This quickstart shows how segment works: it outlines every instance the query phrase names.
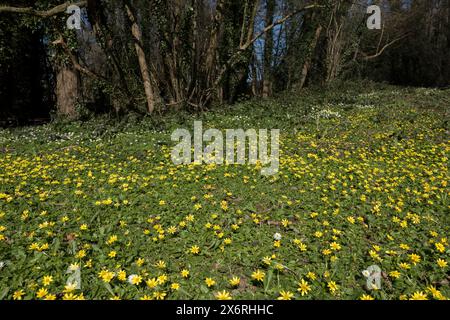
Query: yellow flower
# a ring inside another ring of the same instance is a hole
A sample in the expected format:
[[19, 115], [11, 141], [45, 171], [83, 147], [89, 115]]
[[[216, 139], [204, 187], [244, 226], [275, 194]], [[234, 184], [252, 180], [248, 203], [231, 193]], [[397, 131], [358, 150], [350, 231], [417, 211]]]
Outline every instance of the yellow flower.
[[48, 294], [48, 290], [46, 288], [42, 288], [38, 290], [36, 294], [37, 298], [43, 298]]
[[228, 292], [224, 290], [225, 291], [219, 292], [218, 291], [215, 295], [216, 299], [219, 300], [232, 300], [232, 298], [229, 292]]
[[401, 269], [407, 270], [411, 268], [409, 264], [404, 262], [399, 264], [400, 268], [403, 268]]
[[153, 294], [153, 298], [157, 300], [164, 300], [164, 299], [167, 294], [164, 292], [154, 292]]
[[77, 300], [77, 295], [76, 295], [72, 293], [68, 293], [64, 294], [64, 295], [62, 299], [65, 300]]
[[114, 277], [115, 276], [114, 272], [112, 272], [107, 270], [103, 270], [99, 272], [99, 276], [104, 282], [109, 283]]
[[84, 267], [88, 268], [92, 268], [92, 259], [88, 260], [85, 264]]
[[195, 245], [190, 248], [190, 252], [195, 255], [199, 254], [200, 250], [201, 249], [197, 246]]
[[216, 284], [215, 280], [214, 280], [211, 278], [207, 278], [206, 277], [205, 282], [208, 287], [211, 287], [215, 285]]
[[270, 264], [271, 266], [271, 262], [272, 258], [267, 256], [262, 259], [263, 263], [269, 266]]
[[19, 291], [15, 291], [13, 294], [13, 299], [16, 300], [22, 300], [22, 298], [25, 294], [26, 293], [22, 290], [17, 290]]
[[119, 281], [126, 281], [127, 277], [126, 275], [126, 271], [122, 270], [120, 270], [119, 272], [118, 270], [117, 277]]
[[409, 255], [411, 262], [415, 265], [421, 261], [421, 257], [420, 256], [415, 254], [410, 254], [412, 255]]
[[294, 296], [294, 294], [288, 291], [283, 291], [285, 290], [281, 291], [280, 292], [280, 296], [276, 299], [281, 300], [292, 300], [292, 299]]
[[69, 269], [69, 270], [73, 272], [74, 271], [76, 271], [81, 268], [80, 267], [77, 263], [72, 263], [74, 264], [70, 264]]
[[441, 243], [435, 243], [435, 246], [438, 252], [439, 251], [440, 253], [444, 253], [445, 251], [445, 246]]
[[404, 250], [408, 250], [411, 248], [406, 244], [400, 244], [400, 248]]
[[317, 278], [316, 274], [312, 272], [308, 272], [307, 277], [311, 280], [315, 280]]
[[184, 268], [181, 272], [181, 276], [184, 278], [188, 278], [190, 273], [189, 270], [185, 269]]
[[331, 282], [328, 282], [327, 286], [332, 294], [334, 294], [339, 288], [339, 286], [333, 281], [329, 281]]
[[401, 273], [397, 271], [392, 271], [388, 274], [393, 278], [396, 279], [400, 277]]
[[138, 258], [136, 262], [137, 266], [141, 267], [144, 263], [146, 261], [142, 258]]
[[43, 285], [45, 286], [49, 286], [53, 281], [53, 277], [51, 276], [44, 276], [42, 280]]
[[117, 253], [116, 251], [110, 251], [108, 255], [111, 259], [112, 258], [116, 257]]
[[360, 299], [361, 300], [367, 300], [365, 301], [372, 300], [376, 300], [370, 295], [365, 294], [361, 296]]
[[331, 249], [337, 251], [341, 250], [341, 245], [336, 242], [332, 242], [330, 245]]
[[253, 272], [251, 276], [253, 280], [259, 281], [262, 282], [264, 280], [265, 274], [264, 272], [258, 269], [254, 272]]
[[166, 282], [168, 278], [167, 275], [163, 274], [161, 275], [157, 278], [158, 284], [162, 285]]
[[152, 289], [153, 288], [157, 287], [158, 285], [158, 280], [155, 278], [150, 278], [152, 279], [148, 279], [146, 282], [147, 286]]
[[108, 244], [112, 244], [116, 242], [118, 239], [117, 235], [114, 235], [110, 236], [107, 242]]
[[153, 297], [146, 295], [144, 295], [144, 296], [139, 299], [143, 301], [148, 300], [153, 300]]
[[166, 263], [163, 261], [161, 260], [157, 262], [155, 266], [160, 269], [165, 269], [166, 267]]
[[86, 256], [86, 251], [84, 250], [79, 250], [77, 254], [76, 253], [76, 258], [82, 259], [82, 258]]
[[29, 250], [38, 250], [40, 246], [39, 245], [38, 243], [33, 243], [29, 246]]
[[167, 231], [169, 234], [175, 234], [177, 230], [178, 229], [174, 226], [172, 226], [168, 228]]
[[441, 259], [438, 259], [437, 262], [438, 266], [442, 268], [446, 268], [448, 264], [445, 260]]
[[229, 282], [231, 286], [235, 287], [239, 286], [241, 279], [238, 277], [234, 277], [230, 279]]
[[308, 283], [308, 282], [303, 279], [298, 283], [298, 289], [297, 289], [301, 294], [303, 296], [307, 295], [311, 290], [311, 288]]
[[133, 285], [139, 285], [142, 281], [142, 277], [139, 275], [137, 275], [133, 274], [128, 277], [128, 282]]
[[445, 298], [439, 290], [438, 290], [433, 286], [429, 286], [428, 288], [427, 286], [427, 290], [434, 296], [432, 297], [438, 300], [445, 300]]
[[72, 292], [76, 289], [77, 285], [77, 284], [75, 281], [74, 283], [70, 283], [66, 284], [64, 289], [63, 291], [64, 293], [68, 293]]
[[416, 292], [411, 296], [410, 300], [428, 300], [427, 295], [425, 293], [417, 291], [418, 292]]
[[52, 294], [49, 294], [45, 296], [44, 300], [56, 300], [56, 295]]
[[178, 290], [180, 287], [181, 286], [177, 283], [172, 283], [171, 285], [171, 289], [174, 290]]

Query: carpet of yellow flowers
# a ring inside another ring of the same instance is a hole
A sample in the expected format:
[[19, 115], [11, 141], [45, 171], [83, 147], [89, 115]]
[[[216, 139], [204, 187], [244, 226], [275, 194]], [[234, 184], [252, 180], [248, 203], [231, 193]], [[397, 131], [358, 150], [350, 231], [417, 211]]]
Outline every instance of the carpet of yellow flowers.
[[[232, 108], [174, 120], [108, 124], [97, 119], [85, 122], [0, 131], [0, 299], [291, 299], [450, 299], [449, 191], [448, 154], [450, 150], [448, 119], [450, 106], [449, 91], [417, 89], [408, 90], [389, 87], [355, 94], [351, 91], [282, 98], [276, 101], [242, 103]], [[194, 119], [202, 119], [205, 125], [216, 128], [281, 128], [281, 173], [271, 177], [261, 176], [259, 167], [204, 165], [174, 166], [170, 159], [171, 146], [170, 133], [175, 127], [192, 128]], [[382, 270], [380, 288], [368, 288], [363, 270], [377, 264]]]

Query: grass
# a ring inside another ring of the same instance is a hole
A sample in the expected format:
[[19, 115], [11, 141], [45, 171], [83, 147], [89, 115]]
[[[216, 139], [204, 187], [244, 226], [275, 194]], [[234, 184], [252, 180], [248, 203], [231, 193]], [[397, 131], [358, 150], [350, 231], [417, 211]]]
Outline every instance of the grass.
[[[372, 85], [361, 87], [347, 85], [333, 90], [305, 92], [301, 95], [288, 94], [269, 101], [250, 101], [200, 115], [177, 114], [140, 121], [121, 121], [96, 118], [86, 122], [62, 123], [0, 131], [0, 299], [213, 299], [218, 298], [249, 299], [422, 299], [450, 299], [448, 153], [450, 149], [448, 134], [449, 91], [410, 89]], [[172, 130], [180, 127], [192, 130], [193, 120], [204, 120], [204, 127], [225, 128], [281, 128], [281, 166], [279, 175], [264, 178], [254, 166], [174, 166], [170, 159]], [[378, 265], [383, 272], [380, 290], [369, 290], [362, 272], [372, 265]], [[80, 278], [82, 287], [71, 285]], [[282, 236], [280, 241], [273, 239], [276, 232]]]

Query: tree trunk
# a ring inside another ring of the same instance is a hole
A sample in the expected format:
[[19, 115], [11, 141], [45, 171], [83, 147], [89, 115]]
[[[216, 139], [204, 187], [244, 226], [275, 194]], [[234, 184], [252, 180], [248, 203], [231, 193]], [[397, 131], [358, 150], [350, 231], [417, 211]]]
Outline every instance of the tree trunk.
[[213, 83], [215, 78], [217, 59], [220, 32], [221, 26], [223, 22], [224, 17], [223, 12], [225, 4], [225, 0], [218, 0], [216, 6], [216, 12], [214, 17], [213, 24], [210, 35], [209, 44], [206, 55], [206, 64], [205, 62], [206, 70], [206, 87], [211, 87]]
[[127, 3], [125, 6], [127, 13], [129, 19], [132, 24], [132, 34], [134, 38], [135, 42], [135, 46], [140, 68], [142, 78], [144, 86], [147, 103], [147, 109], [150, 114], [154, 112], [155, 106], [155, 100], [154, 91], [152, 86], [149, 68], [146, 60], [145, 53], [142, 47], [142, 32], [132, 11]]
[[79, 75], [77, 71], [70, 67], [66, 66], [61, 66], [58, 71], [56, 78], [56, 88], [57, 108], [57, 112], [58, 116], [67, 117], [65, 118], [74, 119], [78, 116], [76, 106], [78, 100], [80, 83], [79, 80]]
[[[263, 98], [271, 97], [272, 93], [273, 82], [272, 75], [272, 69], [273, 55], [274, 43], [273, 30], [271, 30], [265, 34], [264, 55], [264, 68], [263, 91]], [[266, 13], [265, 23], [266, 27], [271, 25], [273, 22], [276, 4], [275, 0], [267, 0], [267, 4]]]
[[314, 38], [310, 45], [310, 50], [306, 58], [303, 66], [300, 80], [299, 87], [301, 89], [305, 86], [311, 65], [312, 60], [314, 56], [314, 52], [316, 51], [317, 44], [323, 29], [320, 25], [319, 26], [316, 30]]

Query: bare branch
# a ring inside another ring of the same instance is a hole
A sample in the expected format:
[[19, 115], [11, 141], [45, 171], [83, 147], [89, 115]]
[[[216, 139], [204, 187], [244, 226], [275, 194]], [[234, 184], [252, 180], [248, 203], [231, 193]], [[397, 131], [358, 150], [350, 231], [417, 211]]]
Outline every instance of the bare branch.
[[62, 4], [45, 11], [41, 10], [37, 10], [32, 7], [17, 7], [2, 5], [0, 5], [0, 13], [4, 12], [5, 13], [12, 13], [30, 15], [45, 18], [51, 17], [65, 12], [69, 6], [74, 5], [79, 7], [83, 7], [87, 5], [87, 1], [80, 1], [75, 3], [71, 2], [66, 2]]
[[377, 52], [371, 55], [368, 55], [363, 52], [360, 53], [363, 55], [363, 60], [367, 61], [370, 60], [374, 59], [382, 55], [386, 49], [398, 42], [409, 36], [410, 35], [406, 34], [391, 41], [386, 44], [380, 49], [378, 50], [377, 48]]
[[256, 35], [253, 39], [249, 38], [246, 43], [242, 46], [240, 48], [241, 51], [245, 51], [260, 38], [273, 29], [277, 26], [283, 24], [292, 17], [301, 13], [308, 10], [317, 8], [321, 8], [324, 6], [316, 5], [308, 5], [292, 12], [284, 17], [276, 21], [270, 25], [266, 27]]

